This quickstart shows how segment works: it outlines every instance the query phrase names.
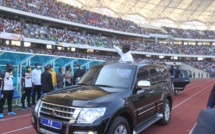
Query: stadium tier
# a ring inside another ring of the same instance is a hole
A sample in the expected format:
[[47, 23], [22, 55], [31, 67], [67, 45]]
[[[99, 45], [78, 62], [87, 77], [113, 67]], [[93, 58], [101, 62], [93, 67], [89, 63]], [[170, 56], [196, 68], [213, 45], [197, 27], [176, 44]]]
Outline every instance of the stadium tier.
[[[214, 56], [215, 55], [214, 50], [213, 40], [206, 41], [188, 40], [179, 40], [176, 38], [207, 39], [213, 39], [214, 31], [188, 30], [165, 27], [163, 27], [158, 30], [151, 28], [143, 28], [131, 21], [99, 14], [79, 8], [54, 0], [49, 0], [45, 1], [39, 0], [21, 0], [17, 1], [9, 0], [0, 0], [0, 9], [2, 12], [0, 15], [0, 38], [2, 38], [1, 43], [1, 50], [8, 50], [34, 53], [60, 55], [67, 56], [80, 57], [90, 59], [96, 59], [108, 61], [117, 61], [118, 57], [113, 53], [104, 54], [103, 51], [113, 52], [112, 46], [114, 45], [121, 46], [125, 44], [129, 44], [136, 61], [140, 61], [144, 58], [151, 57], [153, 60], [157, 58], [158, 61], [166, 61], [178, 59], [191, 65], [197, 68], [203, 69], [208, 72], [211, 72], [211, 68]], [[85, 49], [86, 51], [71, 52], [72, 48], [81, 49]], [[51, 49], [45, 49], [48, 47], [37, 47], [42, 44], [51, 45]], [[13, 40], [20, 40], [18, 47], [14, 46]], [[95, 54], [95, 51], [101, 51], [100, 54]], [[198, 57], [202, 60], [207, 59], [206, 61], [198, 61]], [[163, 59], [159, 59], [159, 55], [165, 58]], [[65, 20], [61, 24], [59, 20]], [[25, 43], [31, 43], [26, 47]], [[98, 30], [94, 27], [103, 28]], [[52, 20], [49, 18], [54, 18], [57, 20]], [[64, 22], [75, 22], [73, 23], [66, 23]], [[124, 32], [123, 35], [120, 31]], [[131, 35], [130, 33], [136, 33]]]
[[[125, 38], [118, 38], [103, 36], [98, 35], [84, 34], [80, 31], [70, 30], [66, 30], [57, 28], [53, 28], [48, 26], [41, 26], [37, 24], [29, 23], [21, 23], [20, 20], [4, 19], [0, 17], [1, 22], [0, 20], [1, 29], [2, 33], [1, 34], [3, 37], [5, 33], [13, 33], [22, 35], [26, 38], [31, 38], [43, 40], [47, 40], [55, 42], [57, 46], [58, 45], [63, 42], [66, 43], [73, 44], [77, 44], [93, 46], [97, 47], [112, 48], [113, 45], [121, 46], [124, 44], [128, 44], [131, 46], [131, 50], [136, 51], [152, 52], [159, 53], [178, 54], [199, 55], [215, 55], [214, 51], [213, 50], [212, 45], [192, 45], [186, 44], [186, 45], [170, 43], [155, 42], [149, 41], [145, 41], [145, 42], [139, 38], [136, 39], [134, 38], [129, 39]], [[68, 26], [67, 29], [69, 28]]]

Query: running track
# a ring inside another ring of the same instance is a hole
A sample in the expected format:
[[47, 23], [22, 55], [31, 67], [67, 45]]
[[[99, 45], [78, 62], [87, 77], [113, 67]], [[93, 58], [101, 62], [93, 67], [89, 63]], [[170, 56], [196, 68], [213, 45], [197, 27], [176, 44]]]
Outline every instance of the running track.
[[[215, 83], [215, 79], [197, 79], [191, 81], [191, 84], [187, 85], [185, 90], [176, 95], [174, 99], [172, 114], [170, 123], [166, 126], [160, 126], [155, 124], [151, 126], [142, 132], [141, 134], [189, 134], [190, 131], [194, 125], [200, 111], [201, 110], [205, 108], [209, 94], [212, 88]], [[3, 119], [0, 119], [0, 134], [36, 134], [35, 130], [32, 128], [31, 123], [31, 110], [23, 111], [19, 109], [15, 109], [17, 110], [13, 110], [18, 114], [15, 116], [10, 116], [6, 115], [7, 112], [5, 112], [5, 116]]]

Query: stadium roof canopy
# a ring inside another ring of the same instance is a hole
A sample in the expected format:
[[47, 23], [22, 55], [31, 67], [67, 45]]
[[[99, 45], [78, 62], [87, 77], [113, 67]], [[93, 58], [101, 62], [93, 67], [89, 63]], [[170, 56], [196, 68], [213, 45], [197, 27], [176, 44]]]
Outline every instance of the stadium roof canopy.
[[63, 1], [72, 5], [76, 6], [92, 11], [102, 13], [104, 14], [131, 20], [136, 22], [137, 24], [142, 25], [166, 26], [178, 27], [180, 28], [203, 29], [215, 29], [214, 25], [215, 23], [215, 0], [57, 0], [59, 1]]

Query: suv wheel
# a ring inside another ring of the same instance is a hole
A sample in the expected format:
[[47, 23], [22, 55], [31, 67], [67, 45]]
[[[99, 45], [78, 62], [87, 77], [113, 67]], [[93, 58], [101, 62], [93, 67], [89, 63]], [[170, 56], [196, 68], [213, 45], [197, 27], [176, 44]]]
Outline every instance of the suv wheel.
[[119, 117], [121, 116], [117, 117], [116, 117], [113, 122], [113, 123], [110, 128], [108, 134], [130, 134], [130, 128], [127, 120], [123, 117]]
[[164, 118], [162, 118], [157, 122], [162, 125], [167, 125], [169, 123], [171, 115], [170, 103], [168, 99], [165, 101], [165, 103], [162, 111], [163, 117]]

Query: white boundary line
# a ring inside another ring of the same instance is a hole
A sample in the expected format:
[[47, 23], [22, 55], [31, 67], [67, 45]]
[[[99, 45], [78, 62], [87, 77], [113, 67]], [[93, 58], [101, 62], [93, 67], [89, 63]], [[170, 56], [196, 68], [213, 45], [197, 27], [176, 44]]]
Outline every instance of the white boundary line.
[[[207, 81], [197, 85], [187, 88], [185, 87], [186, 88], [182, 91], [178, 92], [178, 94], [183, 93], [189, 91], [194, 88], [199, 86], [200, 85], [207, 83], [210, 83], [211, 81], [215, 81], [211, 79], [209, 82]], [[191, 85], [193, 85], [192, 83]], [[189, 85], [190, 85], [190, 84], [189, 83]]]
[[213, 83], [199, 91], [193, 95], [186, 99], [180, 103], [174, 106], [172, 109], [173, 110], [182, 104], [186, 102], [197, 95], [198, 94], [205, 90], [206, 89], [211, 86], [214, 85], [214, 81]]
[[[210, 86], [214, 84], [213, 82], [212, 84], [211, 84], [208, 86], [199, 91], [190, 97], [178, 104], [171, 109], [173, 110], [178, 107], [192, 98], [203, 91]], [[8, 134], [19, 131], [32, 128], [32, 126], [25, 126], [25, 127], [18, 129], [17, 129], [7, 132], [1, 134]], [[27, 114], [27, 115], [12, 117], [14, 118], [9, 118], [0, 120], [0, 122], [3, 121], [12, 120], [13, 119], [20, 118], [28, 116], [32, 115], [31, 114]], [[202, 83], [200, 84], [198, 85], [200, 85], [204, 84]], [[193, 86], [192, 88], [188, 88], [190, 89], [194, 88]], [[204, 83], [206, 83], [205, 81]]]
[[24, 114], [26, 115], [16, 116], [9, 118], [4, 119], [0, 119], [0, 122], [6, 121], [10, 120], [24, 117], [29, 116], [31, 116], [31, 114]]
[[25, 126], [25, 127], [18, 129], [17, 129], [3, 133], [1, 134], [8, 134], [13, 133], [19, 131], [29, 129], [33, 127], [31, 126]]

